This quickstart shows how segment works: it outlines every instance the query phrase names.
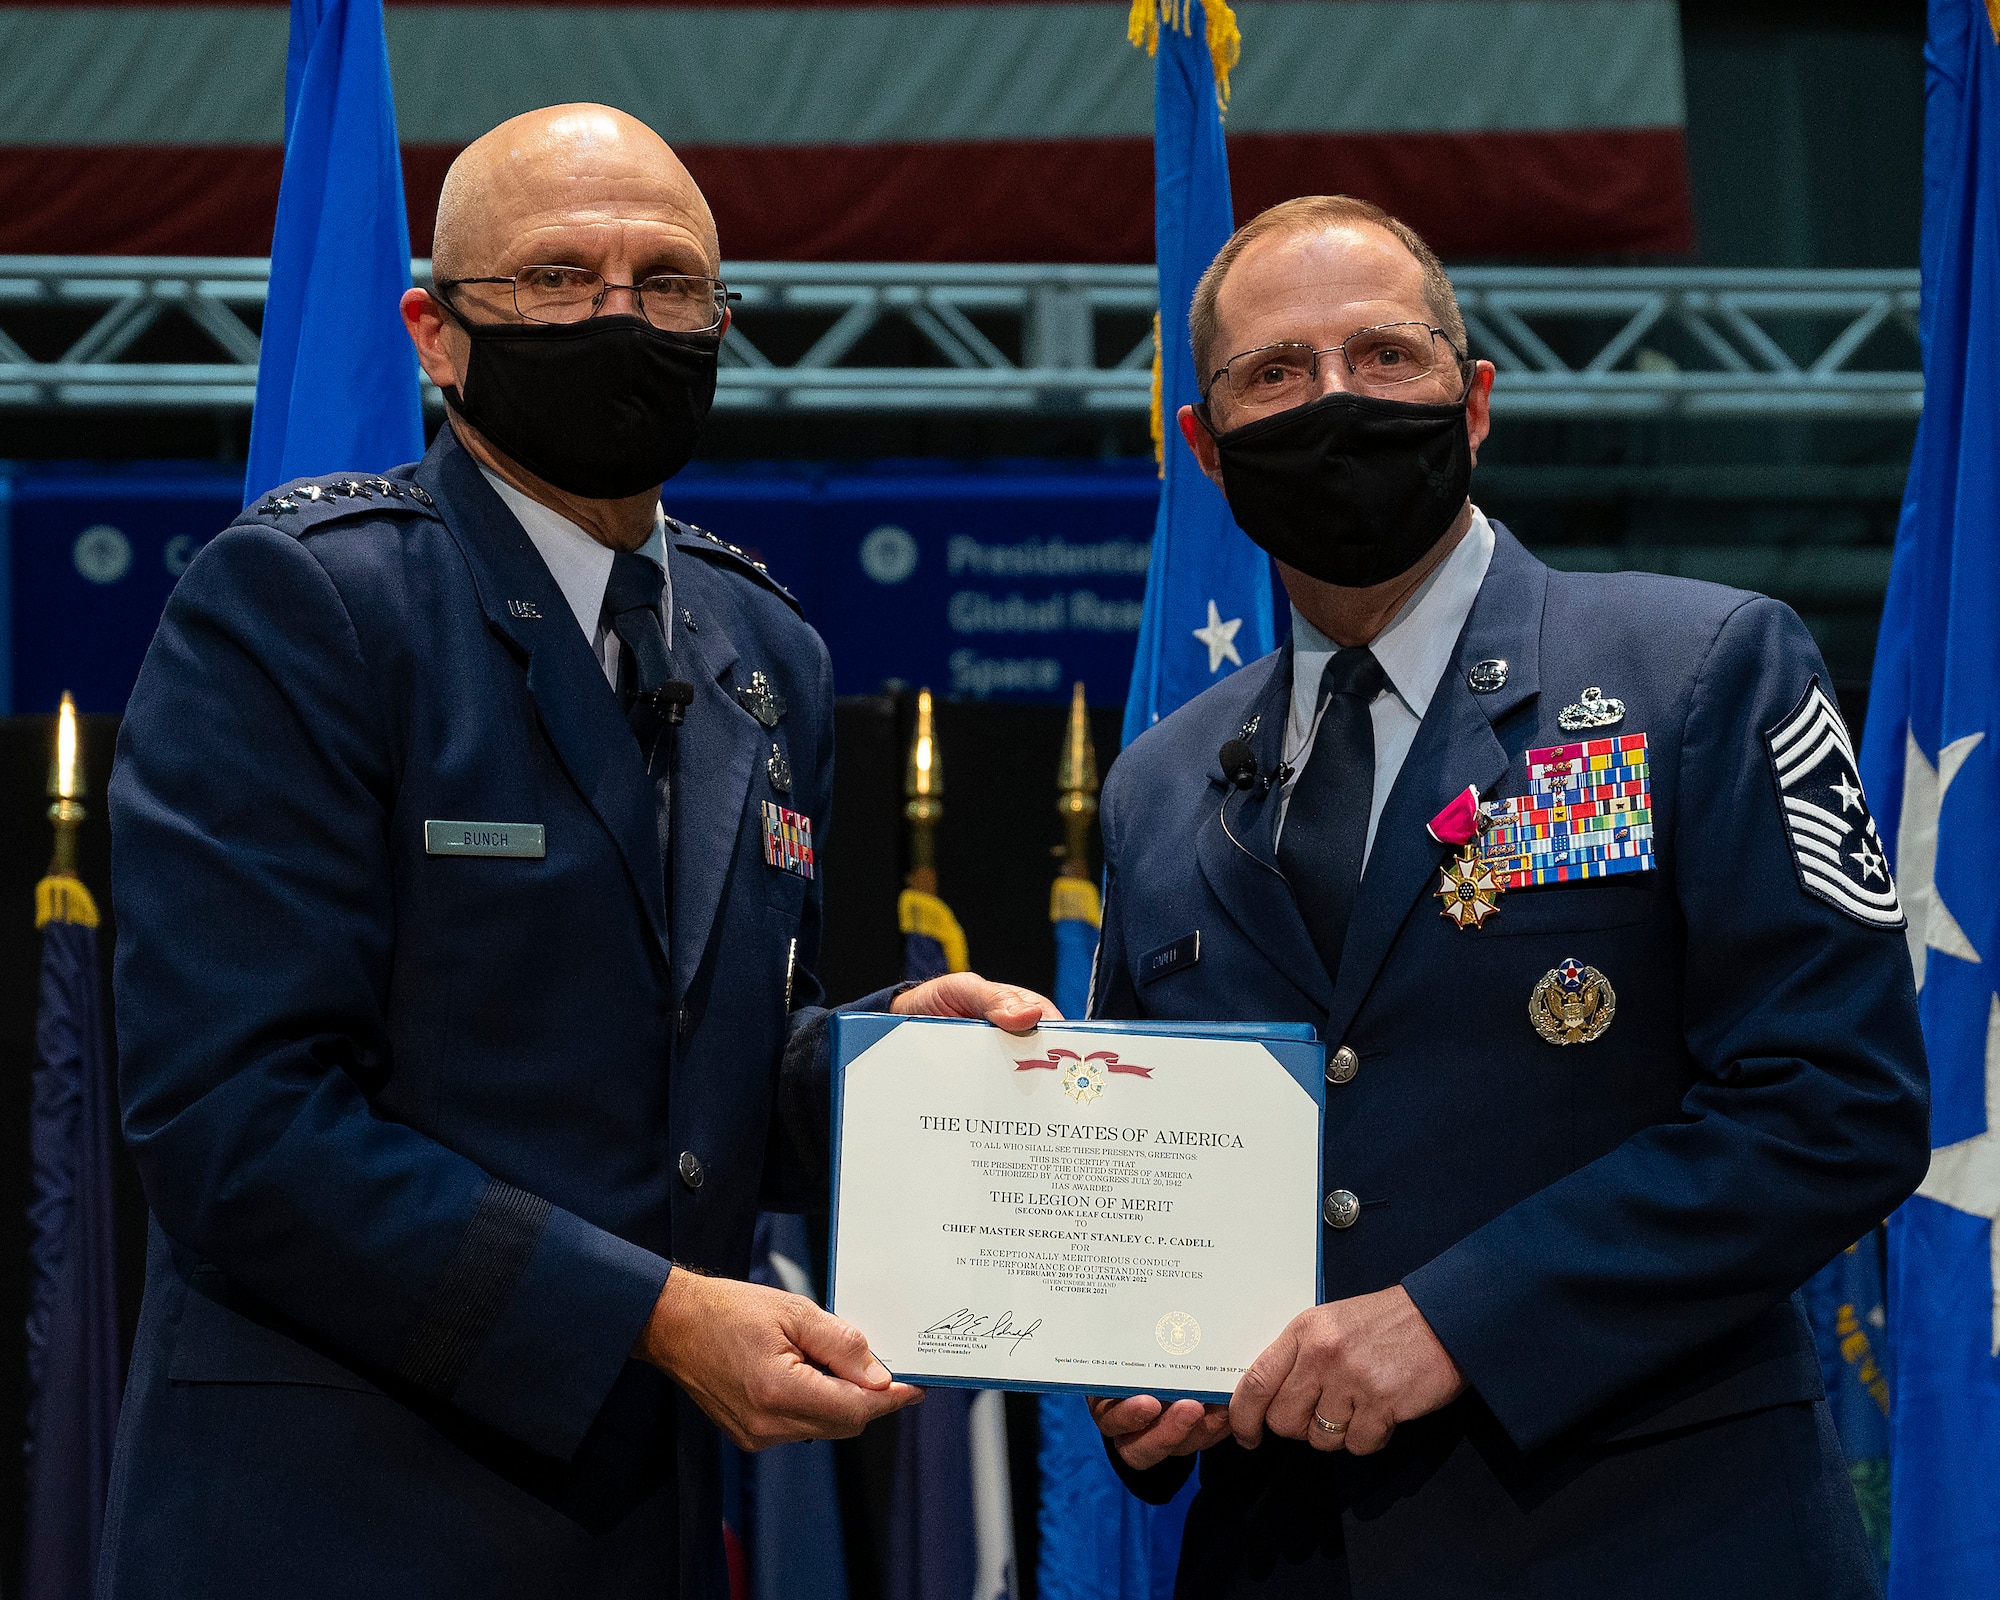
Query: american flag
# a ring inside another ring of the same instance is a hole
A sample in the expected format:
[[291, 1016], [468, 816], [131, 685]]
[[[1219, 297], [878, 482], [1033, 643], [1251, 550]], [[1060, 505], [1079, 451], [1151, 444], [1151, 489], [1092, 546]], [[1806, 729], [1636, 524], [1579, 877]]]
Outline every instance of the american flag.
[[[1144, 261], [1152, 259], [1151, 63], [1125, 42], [1126, 7], [1115, 0], [715, 4], [390, 4], [387, 23], [414, 250], [427, 255], [438, 188], [454, 153], [504, 117], [548, 103], [597, 99], [641, 116], [678, 148], [711, 200], [727, 259]], [[1242, 60], [1234, 75], [1226, 129], [1238, 218], [1300, 192], [1358, 193], [1402, 215], [1449, 258], [1665, 255], [1692, 248], [1677, 7], [1673, 0], [1241, 0]], [[268, 254], [280, 170], [288, 9], [283, 4], [0, 2], [0, 253]]]

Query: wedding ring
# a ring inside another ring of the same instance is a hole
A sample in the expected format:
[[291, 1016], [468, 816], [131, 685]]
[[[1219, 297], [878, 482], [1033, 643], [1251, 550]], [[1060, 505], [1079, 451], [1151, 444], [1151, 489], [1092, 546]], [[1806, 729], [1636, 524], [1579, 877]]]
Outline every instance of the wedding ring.
[[1332, 1423], [1322, 1417], [1315, 1411], [1312, 1418], [1319, 1428], [1330, 1435], [1337, 1436], [1343, 1435], [1347, 1430], [1347, 1425], [1343, 1423]]

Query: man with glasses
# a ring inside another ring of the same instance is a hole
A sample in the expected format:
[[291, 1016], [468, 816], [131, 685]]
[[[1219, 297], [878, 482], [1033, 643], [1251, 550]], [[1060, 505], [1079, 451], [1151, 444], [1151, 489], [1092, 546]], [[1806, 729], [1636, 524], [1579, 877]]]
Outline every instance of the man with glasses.
[[1244, 531], [1275, 559], [1294, 610], [1289, 644], [1234, 674], [1134, 741], [1112, 769], [1101, 800], [1108, 889], [1092, 1002], [1099, 1017], [1311, 1021], [1328, 1045], [1322, 1234], [1325, 1303], [1298, 1314], [1240, 1380], [1228, 1407], [1142, 1397], [1091, 1402], [1119, 1472], [1146, 1499], [1165, 1502], [1201, 1462], [1181, 1555], [1178, 1595], [1356, 1597], [1871, 1594], [1871, 1567], [1794, 1290], [1913, 1190], [1928, 1163], [1926, 1072], [1902, 920], [1824, 666], [1798, 618], [1769, 599], [1675, 579], [1551, 572], [1468, 498], [1495, 370], [1475, 360], [1444, 269], [1414, 232], [1368, 203], [1315, 196], [1268, 210], [1234, 234], [1197, 287], [1190, 328], [1203, 394], [1180, 428]]
[[[827, 654], [784, 590], [742, 552], [665, 515], [660, 488], [688, 459], [710, 402], [728, 305], [709, 208], [674, 154], [642, 124], [604, 107], [563, 106], [508, 121], [459, 156], [440, 199], [433, 285], [402, 303], [423, 367], [445, 392], [449, 419], [423, 461], [379, 478], [338, 475], [278, 489], [207, 547], [180, 581], [128, 707], [112, 790], [123, 1123], [156, 1224], [106, 1523], [102, 1595], [216, 1599], [724, 1596], [718, 1429], [745, 1447], [846, 1434], [909, 1401], [853, 1329], [802, 1298], [744, 1282], [758, 1206], [824, 1206], [828, 1099], [817, 957], [833, 731]], [[1032, 1026], [1048, 1005], [964, 973], [862, 1002]]]

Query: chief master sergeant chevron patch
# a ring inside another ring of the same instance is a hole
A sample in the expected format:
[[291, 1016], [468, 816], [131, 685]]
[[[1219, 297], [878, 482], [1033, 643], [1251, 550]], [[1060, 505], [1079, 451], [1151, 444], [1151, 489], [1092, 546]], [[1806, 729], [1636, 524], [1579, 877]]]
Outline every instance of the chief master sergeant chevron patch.
[[1885, 928], [1903, 927], [1904, 918], [1877, 829], [1863, 794], [1849, 735], [1838, 710], [1815, 676], [1795, 709], [1764, 735], [1778, 788], [1786, 831], [1802, 889], [1860, 921]]

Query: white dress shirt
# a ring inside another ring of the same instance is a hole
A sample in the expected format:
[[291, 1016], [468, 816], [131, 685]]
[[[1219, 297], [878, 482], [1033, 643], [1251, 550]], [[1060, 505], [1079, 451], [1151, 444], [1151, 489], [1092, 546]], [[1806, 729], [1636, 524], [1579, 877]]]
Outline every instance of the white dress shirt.
[[[1471, 526], [1452, 553], [1431, 572], [1369, 646], [1389, 683], [1370, 706], [1375, 756], [1374, 784], [1363, 859], [1364, 867], [1386, 802], [1452, 654], [1488, 568], [1496, 540], [1491, 525], [1475, 505]], [[1282, 758], [1294, 771], [1280, 798], [1280, 835], [1293, 786], [1309, 760], [1321, 713], [1320, 689], [1326, 663], [1339, 647], [1293, 609], [1293, 685]]]
[[[483, 476], [517, 518], [565, 596], [609, 683], [616, 688], [622, 645], [613, 631], [602, 625], [602, 606], [616, 554], [574, 522], [527, 496], [482, 466]], [[670, 645], [672, 628], [672, 579], [666, 556], [664, 510], [656, 504], [653, 532], [636, 553], [653, 561], [665, 575], [661, 604], [662, 627]]]

